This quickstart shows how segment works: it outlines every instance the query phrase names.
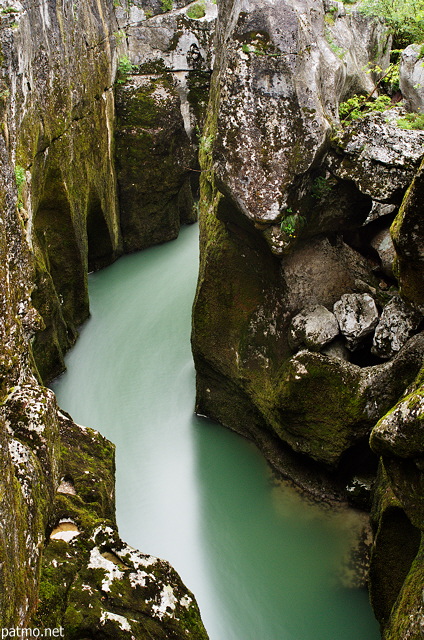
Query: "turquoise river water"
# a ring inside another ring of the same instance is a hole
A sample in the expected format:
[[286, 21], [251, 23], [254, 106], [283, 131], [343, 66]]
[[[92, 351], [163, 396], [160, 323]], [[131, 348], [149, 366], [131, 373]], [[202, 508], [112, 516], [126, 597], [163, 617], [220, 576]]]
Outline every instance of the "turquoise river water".
[[265, 461], [252, 444], [217, 424], [194, 416], [194, 373], [190, 349], [190, 318], [198, 268], [197, 227], [184, 228], [177, 241], [125, 257], [103, 271], [90, 275], [91, 318], [83, 328], [78, 342], [67, 358], [68, 371], [52, 385], [62, 406], [77, 422], [98, 429], [117, 445], [117, 518], [122, 539], [144, 552], [168, 559], [196, 596], [211, 640], [377, 640], [380, 636], [365, 592], [342, 587], [337, 578], [356, 520], [349, 512], [334, 512], [312, 505], [272, 476]]

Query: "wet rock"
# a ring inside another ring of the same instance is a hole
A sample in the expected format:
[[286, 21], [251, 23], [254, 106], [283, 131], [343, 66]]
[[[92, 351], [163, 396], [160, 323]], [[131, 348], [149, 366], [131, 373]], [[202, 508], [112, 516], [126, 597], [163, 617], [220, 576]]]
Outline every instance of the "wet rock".
[[205, 3], [205, 15], [199, 19], [190, 19], [190, 10], [183, 6], [188, 2], [180, 2], [178, 10], [170, 12], [157, 11], [158, 7], [137, 6], [142, 19], [133, 20], [134, 6], [119, 7], [118, 20], [127, 45], [122, 45], [122, 59], [127, 60], [128, 72], [118, 79], [115, 91], [116, 97], [117, 126], [115, 136], [121, 224], [125, 251], [133, 251], [173, 239], [178, 235], [180, 224], [194, 221], [197, 216], [193, 201], [198, 188], [198, 132], [202, 128], [209, 88], [212, 59], [212, 40], [217, 10], [217, 6], [210, 2]]
[[378, 311], [374, 299], [368, 294], [345, 294], [334, 304], [334, 313], [339, 324], [341, 333], [345, 336], [348, 348], [353, 351], [356, 348], [363, 338], [370, 334], [376, 326], [378, 321]]
[[417, 44], [412, 44], [404, 49], [401, 56], [399, 72], [399, 79], [400, 87], [405, 103], [406, 108], [410, 111], [417, 112], [424, 112], [424, 71], [423, 64], [424, 60], [421, 54], [421, 45]]
[[407, 341], [417, 328], [422, 318], [422, 314], [409, 305], [399, 297], [395, 297], [384, 307], [380, 318], [375, 330], [373, 340], [372, 353], [382, 358], [389, 358], [396, 354]]
[[380, 454], [384, 456], [396, 456], [402, 458], [417, 458], [423, 454], [424, 450], [424, 385], [421, 385], [398, 402], [392, 410], [379, 421], [373, 430], [371, 440], [372, 447]]
[[339, 328], [335, 315], [322, 305], [318, 305], [314, 308], [304, 310], [293, 318], [289, 330], [289, 343], [294, 350], [302, 345], [314, 351], [319, 351], [324, 346], [333, 340], [339, 333]]
[[394, 278], [393, 269], [393, 265], [396, 255], [396, 254], [389, 229], [383, 229], [376, 233], [372, 238], [369, 245], [376, 250], [381, 262], [381, 268], [384, 274], [390, 278]]

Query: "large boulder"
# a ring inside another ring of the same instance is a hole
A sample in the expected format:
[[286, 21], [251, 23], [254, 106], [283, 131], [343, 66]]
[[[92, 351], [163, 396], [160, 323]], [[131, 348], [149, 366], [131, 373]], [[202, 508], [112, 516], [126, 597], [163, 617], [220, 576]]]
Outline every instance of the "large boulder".
[[402, 114], [392, 110], [389, 117], [382, 113], [372, 113], [358, 120], [340, 132], [334, 143], [336, 150], [328, 155], [327, 162], [330, 169], [337, 177], [353, 181], [361, 192], [380, 202], [399, 205], [406, 190], [413, 178], [424, 155], [424, 132], [400, 129], [396, 124], [396, 119]]
[[424, 274], [424, 218], [422, 214], [422, 204], [424, 196], [424, 161], [422, 162], [404, 199], [401, 207], [391, 227], [391, 233], [396, 252], [395, 273], [399, 282], [401, 295], [408, 300], [419, 305], [424, 305], [424, 289], [422, 285]]
[[424, 108], [424, 74], [422, 45], [416, 44], [412, 44], [404, 49], [401, 56], [399, 72], [399, 79], [400, 89], [404, 98], [405, 106], [409, 111], [418, 112], [423, 112]]

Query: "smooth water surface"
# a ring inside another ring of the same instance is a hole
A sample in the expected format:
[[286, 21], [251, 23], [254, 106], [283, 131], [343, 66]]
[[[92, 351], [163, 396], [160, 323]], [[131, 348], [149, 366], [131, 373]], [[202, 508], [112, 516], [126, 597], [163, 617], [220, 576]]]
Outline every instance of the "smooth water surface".
[[83, 328], [79, 341], [67, 358], [68, 372], [53, 385], [61, 406], [79, 423], [98, 429], [117, 445], [117, 516], [121, 537], [140, 551], [168, 559], [195, 594], [211, 640], [376, 640], [380, 637], [365, 592], [340, 587], [335, 576], [346, 547], [347, 532], [353, 528], [345, 513], [331, 514], [300, 499], [294, 491], [274, 481], [263, 458], [249, 442], [210, 421], [194, 417], [194, 374], [190, 349], [190, 317], [197, 276], [197, 227], [183, 228], [179, 240], [122, 258], [109, 268], [90, 276], [91, 318]]

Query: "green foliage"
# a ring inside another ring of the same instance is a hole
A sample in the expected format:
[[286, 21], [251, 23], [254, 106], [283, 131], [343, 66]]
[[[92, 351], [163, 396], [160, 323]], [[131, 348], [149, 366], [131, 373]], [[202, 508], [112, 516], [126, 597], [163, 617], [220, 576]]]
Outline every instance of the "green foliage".
[[304, 217], [296, 213], [293, 214], [291, 208], [289, 208], [286, 210], [289, 214], [282, 219], [280, 227], [282, 232], [292, 239], [297, 237], [304, 226], [306, 222]]
[[127, 55], [126, 55], [121, 58], [118, 62], [117, 81], [116, 79], [117, 84], [123, 84], [126, 82], [128, 75], [132, 74], [136, 70], [136, 66], [132, 64], [130, 60]]
[[321, 176], [314, 179], [311, 191], [313, 197], [319, 200], [323, 199], [328, 195], [332, 188], [325, 177]]
[[23, 185], [25, 181], [25, 169], [19, 165], [15, 165], [15, 178], [18, 191], [18, 195], [20, 195], [22, 191]]
[[17, 187], [18, 199], [18, 209], [21, 209], [23, 207], [22, 196], [23, 187], [26, 179], [25, 174], [25, 169], [19, 165], [15, 165], [15, 178]]
[[199, 19], [205, 16], [206, 13], [205, 8], [205, 3], [203, 2], [198, 2], [195, 4], [190, 6], [188, 10], [187, 11], [187, 16], [192, 19]]
[[251, 45], [244, 43], [242, 46], [242, 51], [245, 53], [273, 57], [277, 57], [281, 54], [268, 51], [264, 50], [257, 47], [253, 45]]
[[341, 121], [351, 121], [363, 118], [369, 113], [375, 111], [384, 111], [390, 108], [391, 100], [389, 96], [385, 95], [380, 96], [375, 99], [371, 99], [359, 94], [357, 94], [339, 105], [339, 115]]
[[118, 45], [124, 40], [125, 36], [125, 31], [123, 30], [119, 30], [112, 33], [115, 38], [116, 44]]
[[417, 130], [424, 130], [424, 113], [408, 113], [404, 117], [397, 119], [397, 124], [400, 128], [410, 130], [410, 129]]
[[173, 0], [161, 0], [161, 4], [162, 12], [164, 13], [172, 10], [173, 6]]
[[346, 54], [345, 50], [339, 46], [337, 44], [334, 40], [332, 35], [328, 28], [325, 31], [325, 38], [330, 48], [336, 56], [338, 56], [342, 61]]
[[13, 7], [9, 6], [10, 7], [4, 7], [1, 11], [2, 14], [17, 13], [18, 13], [18, 9], [17, 9]]
[[365, 14], [386, 19], [394, 35], [394, 39], [396, 44], [404, 47], [415, 42], [422, 42], [424, 39], [424, 0], [362, 0], [359, 10]]
[[213, 145], [214, 137], [211, 135], [207, 136], [203, 136], [200, 138], [199, 145], [199, 151], [207, 154], [211, 152]]

